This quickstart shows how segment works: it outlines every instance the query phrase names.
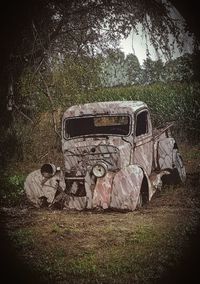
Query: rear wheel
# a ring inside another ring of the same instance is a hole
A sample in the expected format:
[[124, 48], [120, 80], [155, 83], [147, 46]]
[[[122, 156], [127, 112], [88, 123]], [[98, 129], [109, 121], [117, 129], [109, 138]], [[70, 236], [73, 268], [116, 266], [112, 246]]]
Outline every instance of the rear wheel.
[[178, 150], [179, 149], [173, 149], [173, 169], [171, 170], [169, 175], [164, 175], [162, 178], [163, 183], [166, 184], [170, 185], [177, 184], [184, 184], [186, 180], [186, 173], [185, 168], [183, 162], [183, 160]]
[[183, 160], [180, 154], [177, 149], [174, 149], [173, 152], [173, 160], [175, 168], [174, 169], [175, 173], [174, 173], [176, 176], [176, 183], [185, 183], [186, 179], [186, 173], [185, 168], [183, 164]]

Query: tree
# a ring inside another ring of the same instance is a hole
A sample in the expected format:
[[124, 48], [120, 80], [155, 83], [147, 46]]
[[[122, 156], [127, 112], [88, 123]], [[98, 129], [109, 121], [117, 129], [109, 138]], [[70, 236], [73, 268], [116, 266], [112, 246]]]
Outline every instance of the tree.
[[123, 52], [119, 49], [109, 49], [107, 51], [103, 61], [101, 65], [101, 81], [103, 86], [111, 87], [113, 86], [126, 85], [128, 82], [127, 71], [125, 68], [125, 56]]
[[[68, 54], [92, 54], [100, 49], [107, 48], [111, 43], [116, 44], [117, 40], [122, 36], [127, 36], [131, 29], [137, 30], [137, 24], [141, 22], [146, 32], [150, 33], [150, 38], [152, 43], [157, 46], [158, 42], [162, 48], [169, 52], [168, 44], [169, 36], [172, 32], [175, 36], [178, 36], [178, 29], [174, 21], [170, 17], [168, 4], [160, 0], [136, 0], [132, 1], [126, 0], [122, 2], [117, 0], [113, 0], [109, 1], [105, 0], [83, 0], [79, 1], [69, 0], [40, 0], [36, 1], [29, 1], [21, 3], [13, 4], [3, 13], [5, 15], [2, 26], [6, 26], [5, 33], [1, 39], [3, 43], [2, 47], [5, 52], [3, 59], [4, 70], [1, 75], [2, 83], [7, 81], [7, 86], [10, 82], [7, 76], [8, 72], [12, 74], [13, 82], [17, 82], [16, 81], [24, 67], [35, 64], [38, 69], [46, 57], [51, 53], [64, 52]], [[5, 90], [1, 93], [5, 95]]]
[[164, 80], [163, 75], [163, 63], [161, 59], [154, 61], [153, 61], [150, 57], [145, 60], [144, 59], [143, 66], [143, 80], [142, 78], [143, 83], [145, 83], [149, 84], [157, 82], [162, 81]]
[[141, 69], [139, 61], [137, 57], [133, 54], [128, 54], [125, 60], [126, 71], [127, 73], [128, 80], [128, 84], [133, 85], [131, 84], [140, 83], [141, 77]]
[[195, 81], [200, 81], [200, 51], [198, 50], [193, 53], [195, 54], [192, 54], [191, 58], [192, 62], [192, 66], [193, 74], [192, 80]]
[[172, 60], [170, 60], [165, 63], [164, 70], [165, 76], [164, 74], [165, 80], [166, 82], [173, 81], [186, 82], [190, 82], [193, 80], [194, 76], [194, 70], [192, 64], [192, 55], [188, 54], [184, 54], [184, 55]]

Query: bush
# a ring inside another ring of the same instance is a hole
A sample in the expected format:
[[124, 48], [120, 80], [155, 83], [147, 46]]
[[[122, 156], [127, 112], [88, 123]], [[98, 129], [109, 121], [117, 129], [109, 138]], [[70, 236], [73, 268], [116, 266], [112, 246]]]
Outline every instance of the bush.
[[24, 186], [25, 176], [23, 175], [14, 175], [12, 176], [1, 176], [0, 181], [0, 205], [3, 206], [14, 206], [19, 205], [19, 203], [23, 200], [24, 196]]

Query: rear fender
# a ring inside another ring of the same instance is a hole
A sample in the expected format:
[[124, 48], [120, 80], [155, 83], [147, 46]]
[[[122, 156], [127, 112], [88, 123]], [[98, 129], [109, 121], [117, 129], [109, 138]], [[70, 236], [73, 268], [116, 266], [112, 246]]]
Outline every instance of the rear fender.
[[173, 169], [173, 150], [176, 144], [175, 139], [173, 138], [165, 138], [159, 141], [158, 140], [157, 158], [158, 163], [160, 170], [169, 169]]
[[131, 210], [132, 211], [136, 209], [137, 204], [144, 176], [144, 173], [142, 169], [137, 165], [131, 165], [121, 170], [114, 176], [111, 197], [111, 201], [110, 205], [112, 208], [121, 209]]

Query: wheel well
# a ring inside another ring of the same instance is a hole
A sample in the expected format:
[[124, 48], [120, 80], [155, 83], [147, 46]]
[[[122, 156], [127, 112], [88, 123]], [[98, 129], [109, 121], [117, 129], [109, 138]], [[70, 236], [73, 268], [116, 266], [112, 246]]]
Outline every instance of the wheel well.
[[178, 146], [176, 142], [175, 141], [173, 149], [177, 149], [178, 151]]
[[149, 188], [147, 179], [145, 175], [144, 175], [141, 187], [142, 203], [145, 204], [149, 201]]

